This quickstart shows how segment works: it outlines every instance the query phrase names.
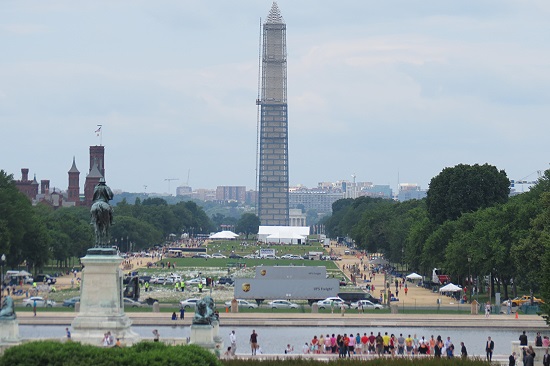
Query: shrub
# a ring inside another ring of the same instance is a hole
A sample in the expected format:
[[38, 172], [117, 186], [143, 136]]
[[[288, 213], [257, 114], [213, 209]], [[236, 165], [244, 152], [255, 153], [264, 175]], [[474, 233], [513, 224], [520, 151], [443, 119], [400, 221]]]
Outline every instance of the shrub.
[[131, 347], [119, 348], [104, 348], [88, 345], [84, 345], [77, 342], [40, 341], [26, 343], [22, 345], [12, 347], [6, 350], [0, 360], [0, 365], [15, 366], [51, 365], [76, 366], [84, 365], [89, 366], [163, 366], [167, 365], [174, 366], [221, 366], [220, 361], [210, 352], [200, 347], [194, 345], [182, 346], [168, 346], [161, 343], [147, 342], [141, 342]]

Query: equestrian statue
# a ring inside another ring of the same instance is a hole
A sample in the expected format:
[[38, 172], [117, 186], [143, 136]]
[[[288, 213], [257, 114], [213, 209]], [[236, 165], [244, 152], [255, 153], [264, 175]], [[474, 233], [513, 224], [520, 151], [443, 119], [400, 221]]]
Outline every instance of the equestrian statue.
[[112, 191], [106, 184], [104, 178], [100, 178], [98, 185], [95, 186], [93, 197], [93, 203], [90, 210], [91, 216], [91, 224], [94, 225], [95, 233], [95, 248], [110, 248], [110, 228], [113, 223], [113, 210], [109, 202], [114, 196]]

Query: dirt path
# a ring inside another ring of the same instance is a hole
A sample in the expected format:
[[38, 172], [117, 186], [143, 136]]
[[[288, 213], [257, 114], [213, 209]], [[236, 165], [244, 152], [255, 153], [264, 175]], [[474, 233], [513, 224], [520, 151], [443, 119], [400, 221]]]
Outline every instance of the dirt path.
[[[436, 306], [438, 299], [441, 299], [441, 305], [453, 305], [457, 304], [456, 300], [430, 291], [411, 282], [407, 282], [407, 286], [408, 290], [406, 295], [403, 286], [399, 289], [399, 305], [412, 306], [418, 305], [421, 306]], [[343, 259], [340, 261], [334, 261], [343, 272], [350, 283], [351, 273], [347, 268], [355, 264], [361, 268], [363, 268], [361, 261], [362, 255], [345, 255], [343, 252], [349, 248], [342, 246], [338, 246], [332, 242], [331, 248], [334, 253]], [[384, 287], [384, 273], [374, 275], [373, 282], [376, 290], [371, 294], [376, 297], [380, 297], [380, 292]], [[396, 294], [394, 282], [395, 277], [389, 278], [392, 293]], [[358, 282], [364, 290], [367, 284], [360, 280]], [[368, 263], [369, 257], [363, 257], [363, 263]], [[365, 272], [360, 271], [367, 274], [367, 280], [369, 277], [369, 272]]]

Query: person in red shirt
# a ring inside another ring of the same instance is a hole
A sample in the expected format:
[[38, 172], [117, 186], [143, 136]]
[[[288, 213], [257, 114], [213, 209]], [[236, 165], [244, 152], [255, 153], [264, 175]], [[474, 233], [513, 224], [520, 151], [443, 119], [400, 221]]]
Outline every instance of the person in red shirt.
[[369, 337], [368, 351], [370, 355], [375, 353], [376, 338], [373, 333], [372, 331]]
[[362, 351], [363, 354], [367, 354], [368, 352], [368, 348], [369, 338], [365, 332], [364, 335], [361, 337]]

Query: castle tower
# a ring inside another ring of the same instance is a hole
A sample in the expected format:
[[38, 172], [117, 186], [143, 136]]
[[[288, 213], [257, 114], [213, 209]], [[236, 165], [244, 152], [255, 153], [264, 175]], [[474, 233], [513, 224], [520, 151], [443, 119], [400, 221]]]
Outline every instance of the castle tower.
[[89, 150], [90, 154], [90, 165], [89, 172], [91, 172], [94, 164], [97, 164], [100, 173], [104, 178], [105, 176], [104, 153], [105, 151], [104, 146], [100, 145], [98, 146], [90, 146]]
[[93, 196], [94, 190], [99, 181], [103, 176], [100, 171], [97, 162], [94, 162], [92, 168], [86, 178], [85, 183], [84, 192], [85, 200], [84, 205], [91, 207], [93, 200]]
[[73, 162], [71, 167], [68, 173], [68, 183], [67, 196], [68, 194], [67, 201], [70, 202], [75, 202], [77, 206], [80, 201], [80, 196], [79, 177], [80, 173], [76, 166], [75, 159], [73, 156]]
[[256, 102], [260, 105], [259, 159], [258, 194], [258, 215], [262, 225], [273, 226], [287, 226], [289, 222], [289, 205], [288, 144], [287, 83], [286, 43], [286, 27], [276, 2], [274, 1], [263, 27], [261, 82], [261, 99]]

